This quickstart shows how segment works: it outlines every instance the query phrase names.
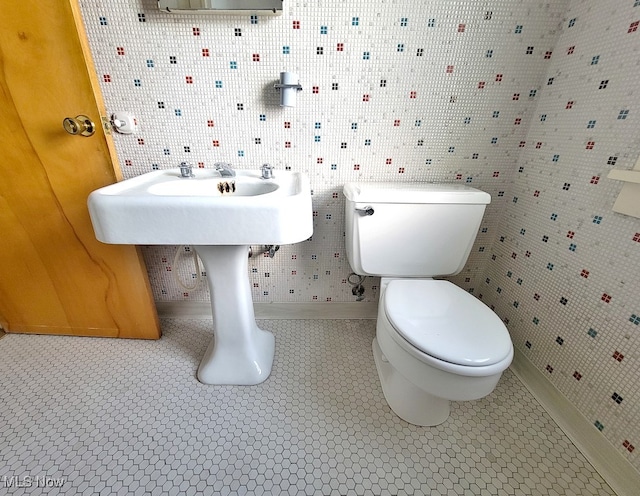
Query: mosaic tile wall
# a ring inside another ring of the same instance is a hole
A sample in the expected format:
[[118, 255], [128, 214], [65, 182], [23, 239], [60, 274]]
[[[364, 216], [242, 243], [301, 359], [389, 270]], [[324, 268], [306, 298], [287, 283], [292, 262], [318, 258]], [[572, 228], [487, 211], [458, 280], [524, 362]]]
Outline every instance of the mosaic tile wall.
[[[499, 217], [508, 200], [506, 194], [526, 132], [561, 25], [566, 2], [458, 2], [412, 1], [286, 2], [282, 16], [172, 16], [158, 12], [155, 0], [116, 0], [112, 2], [81, 0], [81, 6], [108, 111], [132, 110], [141, 122], [136, 136], [114, 136], [125, 177], [176, 166], [184, 159], [207, 169], [222, 160], [241, 168], [256, 168], [267, 161], [277, 168], [305, 171], [310, 175], [314, 197], [314, 236], [309, 242], [282, 247], [274, 259], [262, 257], [251, 261], [254, 301], [271, 302], [353, 301], [343, 239], [344, 221], [342, 186], [346, 181], [429, 181], [464, 182], [488, 191], [493, 198], [467, 268], [455, 281], [469, 290], [480, 282]], [[175, 273], [190, 286], [196, 273], [190, 256], [173, 263], [176, 247], [151, 247], [144, 250], [156, 300], [208, 301], [206, 284], [194, 291], [183, 290], [174, 280]], [[298, 73], [303, 87], [296, 108], [280, 108], [273, 85], [284, 70]], [[376, 279], [367, 280], [365, 300], [377, 301]]]
[[[640, 45], [640, 1], [424, 1], [286, 2], [282, 17], [220, 16], [170, 16], [157, 12], [154, 0], [80, 1], [108, 111], [130, 110], [141, 123], [137, 135], [114, 137], [125, 178], [189, 161], [205, 169], [225, 160], [240, 168], [255, 168], [264, 163], [309, 173], [314, 195], [314, 237], [303, 243], [282, 247], [275, 258], [261, 257], [250, 261], [254, 301], [270, 302], [354, 301], [346, 278], [351, 270], [345, 257], [342, 185], [348, 181], [423, 181], [464, 182], [489, 192], [493, 199], [466, 268], [453, 281], [483, 298], [507, 321], [515, 343], [632, 463], [639, 468], [640, 408], [638, 401], [639, 272], [640, 222], [611, 212], [611, 205], [620, 186], [605, 178], [610, 167], [631, 168], [637, 157], [640, 111], [635, 83]], [[156, 300], [208, 301], [207, 289], [185, 290], [175, 282], [174, 275], [191, 284], [196, 274], [187, 252], [174, 265], [175, 246], [145, 247], [144, 252]], [[280, 109], [272, 85], [284, 70], [299, 73], [304, 89], [295, 108]], [[365, 283], [367, 301], [377, 299], [375, 278]]]
[[622, 184], [606, 178], [610, 168], [632, 169], [640, 153], [640, 93], [638, 83], [638, 66], [640, 50], [640, 1], [616, 2], [572, 1], [541, 90], [518, 163], [515, 179], [487, 268], [486, 279], [476, 291], [507, 321], [514, 342], [565, 396], [639, 469], [640, 465], [640, 306], [640, 220], [612, 212], [611, 208]]

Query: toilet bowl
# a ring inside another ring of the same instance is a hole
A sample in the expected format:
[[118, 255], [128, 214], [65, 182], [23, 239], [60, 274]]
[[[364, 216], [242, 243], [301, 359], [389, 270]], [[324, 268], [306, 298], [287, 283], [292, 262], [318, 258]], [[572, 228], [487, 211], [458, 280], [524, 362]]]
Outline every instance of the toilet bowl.
[[482, 398], [493, 391], [502, 373], [513, 360], [513, 347], [507, 330], [497, 315], [473, 296], [449, 282], [429, 279], [383, 279], [375, 339], [372, 346], [376, 365], [385, 397], [392, 410], [401, 418], [415, 425], [434, 426], [443, 422], [449, 417], [451, 400], [461, 401]]
[[490, 394], [513, 357], [513, 348], [507, 329], [497, 315], [474, 296], [449, 282], [431, 278], [455, 275], [462, 270], [470, 254], [490, 196], [485, 192], [459, 184], [407, 183], [347, 183], [344, 187], [346, 228], [345, 232], [347, 257], [355, 274], [382, 276], [376, 335], [372, 345], [376, 366], [384, 394], [391, 409], [401, 418], [416, 425], [431, 426], [444, 422], [450, 414], [450, 402], [478, 399]]

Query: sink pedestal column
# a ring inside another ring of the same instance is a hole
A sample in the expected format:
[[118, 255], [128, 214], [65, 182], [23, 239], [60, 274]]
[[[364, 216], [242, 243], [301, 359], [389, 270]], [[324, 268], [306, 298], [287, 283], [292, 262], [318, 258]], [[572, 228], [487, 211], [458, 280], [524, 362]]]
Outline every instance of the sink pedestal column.
[[240, 245], [221, 245], [203, 246], [194, 246], [205, 268], [209, 285], [213, 315], [214, 336], [205, 353], [200, 364], [197, 375], [199, 381], [206, 384], [251, 385], [262, 383], [270, 374], [275, 351], [275, 338], [273, 334], [258, 328], [256, 323], [248, 273], [248, 246]]

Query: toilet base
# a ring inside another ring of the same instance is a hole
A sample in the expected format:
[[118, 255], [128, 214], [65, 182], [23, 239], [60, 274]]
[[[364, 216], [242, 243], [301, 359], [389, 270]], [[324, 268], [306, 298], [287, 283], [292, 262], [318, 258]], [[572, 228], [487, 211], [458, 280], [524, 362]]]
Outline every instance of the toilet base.
[[374, 338], [372, 345], [374, 359], [382, 387], [384, 396], [394, 413], [404, 420], [412, 424], [420, 426], [435, 426], [441, 424], [449, 417], [450, 409], [450, 400], [434, 396], [417, 387], [393, 368], [384, 356], [379, 346], [377, 338]]

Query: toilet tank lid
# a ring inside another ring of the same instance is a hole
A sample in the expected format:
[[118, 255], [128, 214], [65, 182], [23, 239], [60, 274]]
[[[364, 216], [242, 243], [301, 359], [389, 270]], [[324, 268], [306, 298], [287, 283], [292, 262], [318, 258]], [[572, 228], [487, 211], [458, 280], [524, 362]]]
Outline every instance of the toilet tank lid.
[[407, 203], [446, 204], [450, 203], [459, 204], [489, 204], [491, 200], [490, 195], [483, 191], [461, 184], [417, 182], [411, 183], [388, 183], [375, 182], [371, 183], [345, 183], [343, 193], [348, 200], [356, 202], [385, 203]]

